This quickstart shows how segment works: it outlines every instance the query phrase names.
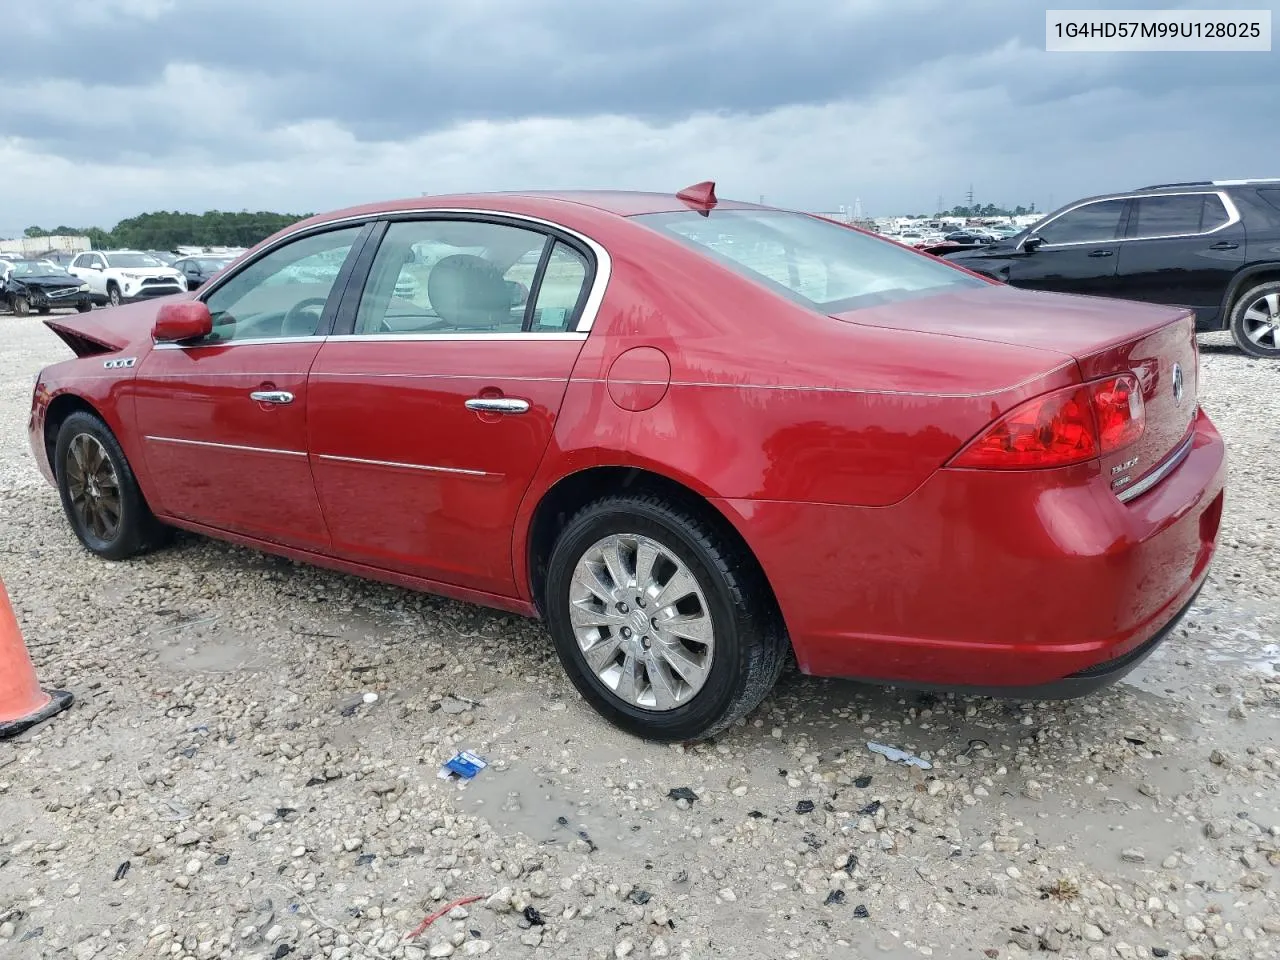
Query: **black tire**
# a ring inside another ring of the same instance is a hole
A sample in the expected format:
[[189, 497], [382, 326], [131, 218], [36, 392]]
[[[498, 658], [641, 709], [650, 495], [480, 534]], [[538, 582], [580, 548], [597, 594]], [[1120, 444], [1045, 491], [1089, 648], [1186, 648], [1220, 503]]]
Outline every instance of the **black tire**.
[[[1270, 343], [1258, 342], [1249, 335], [1251, 325], [1256, 330], [1256, 322], [1246, 316], [1263, 298], [1274, 296], [1280, 297], [1280, 280], [1271, 280], [1257, 285], [1244, 292], [1233, 305], [1230, 315], [1229, 326], [1234, 341], [1242, 351], [1251, 356], [1264, 359], [1280, 359], [1280, 328], [1273, 328], [1271, 332], [1263, 334], [1262, 339]], [[1280, 316], [1274, 316], [1272, 320], [1279, 320]]]
[[108, 283], [107, 288], [107, 301], [109, 306], [118, 306], [123, 302], [121, 290], [116, 283], [113, 281]]
[[92, 302], [88, 301], [82, 301], [77, 304], [76, 308], [78, 312], [83, 313], [90, 312], [93, 308]]
[[10, 297], [10, 307], [13, 313], [18, 316], [24, 316], [29, 314], [31, 308], [30, 301], [24, 296], [16, 294]]
[[[634, 735], [657, 741], [681, 741], [714, 736], [754, 709], [775, 685], [790, 645], [770, 590], [756, 561], [741, 547], [724, 536], [697, 511], [678, 500], [658, 495], [617, 495], [590, 504], [572, 518], [561, 533], [550, 556], [543, 608], [561, 662], [575, 687], [610, 722]], [[626, 702], [596, 676], [580, 650], [569, 615], [572, 576], [579, 559], [598, 541], [613, 534], [641, 535], [657, 541], [684, 564], [705, 596], [716, 639], [706, 684], [685, 703], [665, 711], [650, 710]]]
[[[114, 560], [127, 559], [160, 544], [165, 539], [166, 529], [154, 517], [144, 498], [122, 449], [108, 426], [96, 415], [82, 410], [70, 415], [60, 426], [55, 449], [54, 468], [63, 507], [72, 528], [87, 550], [105, 559]], [[118, 491], [119, 517], [116, 529], [106, 536], [98, 535], [74, 508], [69, 478], [68, 459], [73, 440], [85, 434], [99, 443], [115, 473]]]
[[37, 308], [38, 313], [42, 316], [51, 314], [51, 307], [47, 306], [42, 306]]

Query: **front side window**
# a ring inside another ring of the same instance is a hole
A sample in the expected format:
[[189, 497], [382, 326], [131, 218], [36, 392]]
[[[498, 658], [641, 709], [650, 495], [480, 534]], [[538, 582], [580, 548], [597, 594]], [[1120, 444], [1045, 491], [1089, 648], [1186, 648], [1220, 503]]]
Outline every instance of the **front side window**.
[[[354, 334], [365, 335], [550, 332], [570, 329], [576, 318], [576, 306], [587, 275], [584, 267], [575, 278], [566, 260], [576, 256], [579, 264], [585, 263], [580, 254], [561, 243], [569, 253], [550, 257], [546, 268], [539, 271], [547, 245], [557, 242], [540, 231], [510, 225], [469, 220], [428, 220], [391, 222], [377, 251], [357, 312]], [[529, 302], [541, 274], [546, 301], [540, 290], [532, 307]]]
[[1065, 213], [1034, 232], [1048, 244], [1084, 243], [1109, 241], [1116, 238], [1121, 218], [1126, 201], [1117, 199], [1090, 203]]
[[315, 335], [325, 306], [341, 268], [363, 226], [356, 226], [308, 236], [286, 243], [247, 265], [204, 299], [213, 317], [213, 332], [206, 342], [219, 342], [284, 337], [302, 337]]
[[634, 220], [679, 240], [700, 253], [783, 296], [826, 314], [938, 293], [983, 286], [984, 282], [885, 240], [805, 214], [763, 210], [719, 210], [705, 216], [693, 210], [636, 216]]
[[1136, 202], [1136, 228], [1130, 231], [1130, 235], [1137, 238], [1171, 237], [1195, 235], [1212, 229], [1226, 222], [1227, 214], [1219, 197], [1215, 194], [1188, 194], [1184, 195], [1150, 196], [1139, 198]]

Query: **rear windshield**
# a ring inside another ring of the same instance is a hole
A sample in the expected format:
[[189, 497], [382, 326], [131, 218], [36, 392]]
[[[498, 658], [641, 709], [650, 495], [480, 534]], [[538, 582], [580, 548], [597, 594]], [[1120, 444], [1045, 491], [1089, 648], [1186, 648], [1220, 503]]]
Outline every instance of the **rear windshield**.
[[984, 286], [984, 282], [889, 242], [834, 223], [798, 213], [762, 210], [720, 210], [704, 215], [693, 210], [635, 216], [635, 220], [671, 236], [754, 281], [801, 304], [824, 313], [835, 313], [954, 290]]

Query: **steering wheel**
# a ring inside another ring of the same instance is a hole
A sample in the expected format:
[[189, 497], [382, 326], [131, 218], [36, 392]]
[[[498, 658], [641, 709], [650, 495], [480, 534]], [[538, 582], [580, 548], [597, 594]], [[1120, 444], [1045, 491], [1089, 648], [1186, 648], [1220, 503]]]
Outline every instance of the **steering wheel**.
[[[313, 297], [304, 299], [293, 305], [286, 313], [281, 323], [281, 336], [313, 334], [319, 323], [327, 297]], [[315, 315], [310, 320], [310, 327], [305, 329], [304, 332], [295, 334], [290, 332], [293, 327], [305, 327], [308, 312], [314, 310]]]

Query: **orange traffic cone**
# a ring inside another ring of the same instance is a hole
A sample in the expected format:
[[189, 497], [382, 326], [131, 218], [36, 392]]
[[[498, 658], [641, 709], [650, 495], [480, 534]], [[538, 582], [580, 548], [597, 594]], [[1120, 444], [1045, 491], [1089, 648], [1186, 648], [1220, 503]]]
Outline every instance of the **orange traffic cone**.
[[46, 693], [41, 689], [4, 586], [0, 581], [0, 739], [13, 737], [67, 708], [72, 703], [72, 695], [64, 690]]

